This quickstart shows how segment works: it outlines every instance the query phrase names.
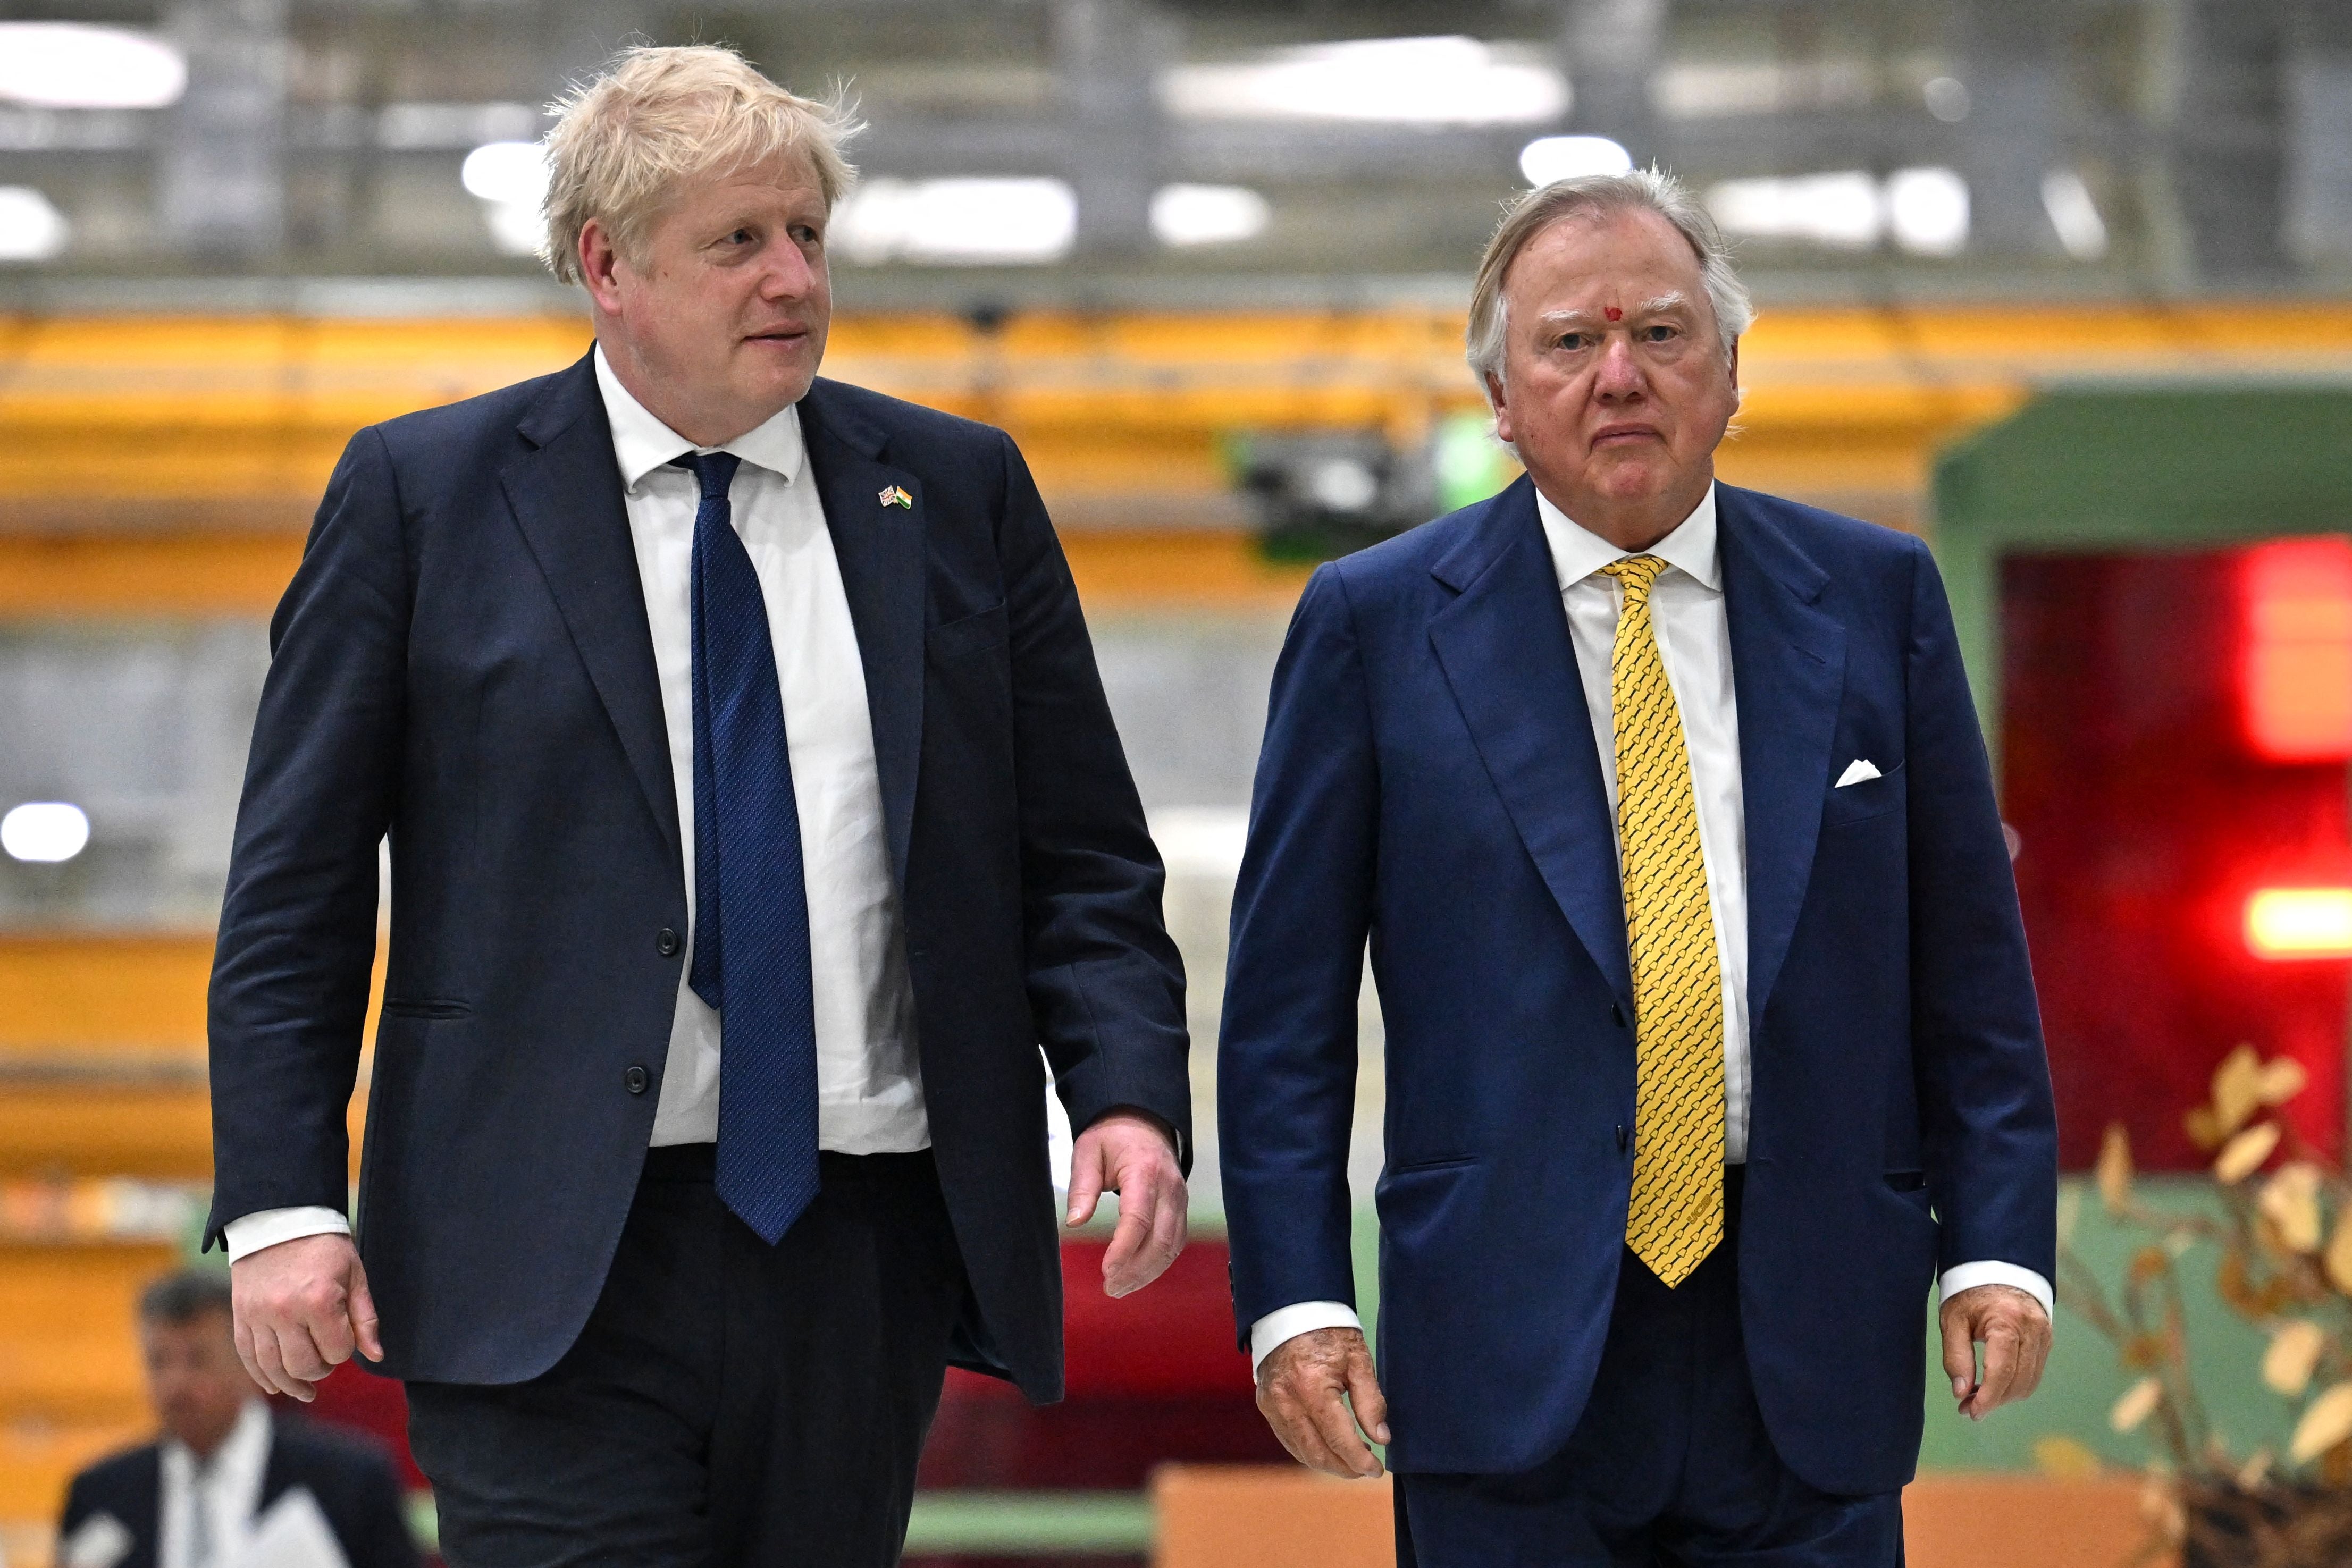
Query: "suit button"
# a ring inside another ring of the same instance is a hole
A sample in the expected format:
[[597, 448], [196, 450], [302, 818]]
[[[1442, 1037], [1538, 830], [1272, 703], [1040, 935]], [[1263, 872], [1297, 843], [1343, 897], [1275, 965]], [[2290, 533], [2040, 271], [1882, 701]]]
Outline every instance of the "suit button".
[[646, 1069], [641, 1065], [632, 1064], [626, 1068], [624, 1076], [625, 1084], [628, 1092], [633, 1095], [643, 1095], [649, 1086], [650, 1078]]
[[682, 944], [677, 933], [672, 928], [663, 927], [656, 936], [656, 948], [660, 956], [666, 957], [676, 956], [680, 950]]

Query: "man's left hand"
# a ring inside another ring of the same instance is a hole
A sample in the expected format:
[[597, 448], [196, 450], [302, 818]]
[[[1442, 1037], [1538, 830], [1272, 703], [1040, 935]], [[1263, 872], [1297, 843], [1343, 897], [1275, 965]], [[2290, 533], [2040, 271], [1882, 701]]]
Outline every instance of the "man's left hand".
[[1115, 1298], [1129, 1294], [1156, 1280], [1182, 1250], [1187, 1236], [1188, 1195], [1172, 1137], [1163, 1124], [1139, 1112], [1115, 1110], [1097, 1118], [1075, 1140], [1066, 1224], [1076, 1228], [1090, 1219], [1105, 1189], [1119, 1194], [1118, 1220], [1103, 1264], [1106, 1294]]
[[[1939, 1313], [1945, 1370], [1950, 1377], [1959, 1414], [1978, 1421], [2002, 1405], [2022, 1400], [2036, 1390], [2052, 1344], [2052, 1322], [2038, 1300], [2024, 1291], [2008, 1285], [1984, 1284], [1966, 1289], [1943, 1302]], [[1982, 1375], [1979, 1377], [1975, 1345], [1984, 1344]]]

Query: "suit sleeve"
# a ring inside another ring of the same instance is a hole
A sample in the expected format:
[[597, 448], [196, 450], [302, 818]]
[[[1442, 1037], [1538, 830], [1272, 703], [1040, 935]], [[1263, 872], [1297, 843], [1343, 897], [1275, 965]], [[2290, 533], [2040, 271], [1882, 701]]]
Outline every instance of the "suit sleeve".
[[1365, 674], [1343, 582], [1336, 567], [1322, 567], [1305, 590], [1276, 666], [1255, 789], [1248, 845], [1235, 892], [1218, 1074], [1220, 1145], [1238, 1331], [1244, 1345], [1252, 1324], [1271, 1312], [1304, 1301], [1355, 1302], [1347, 1166], [1358, 1060], [1358, 1004], [1372, 906], [1378, 820], [1378, 784]]
[[344, 1212], [348, 1191], [347, 1107], [355, 1081], [376, 937], [379, 847], [394, 813], [403, 747], [408, 588], [396, 479], [382, 436], [372, 428], [354, 436], [333, 474], [296, 574], [271, 622], [272, 658], [259, 706], [238, 814], [210, 992], [209, 1035], [216, 1186], [205, 1245], [219, 1241], [226, 1222], [259, 1210], [311, 1207]]
[[1998, 1261], [2055, 1278], [2056, 1128], [2050, 1078], [2020, 908], [1990, 770], [1940, 576], [1923, 544], [1916, 548], [1907, 661], [1907, 752], [1913, 1043], [1929, 1189], [1941, 1226], [1941, 1268]]
[[1000, 549], [1005, 575], [1021, 845], [1027, 989], [1039, 1033], [1073, 1126], [1082, 1130], [1115, 1107], [1137, 1107], [1175, 1131], [1180, 1156], [1189, 1171], [1192, 1142], [1182, 967], [1161, 915], [1164, 873], [1108, 706], [1071, 574], [1026, 465], [1007, 437]]

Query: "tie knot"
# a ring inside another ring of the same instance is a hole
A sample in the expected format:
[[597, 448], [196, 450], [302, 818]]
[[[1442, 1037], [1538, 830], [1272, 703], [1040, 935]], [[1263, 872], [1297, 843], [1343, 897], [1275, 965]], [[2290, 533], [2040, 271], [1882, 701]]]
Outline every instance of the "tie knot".
[[1628, 592], [1646, 594], [1668, 563], [1660, 558], [1651, 554], [1621, 559], [1601, 568], [1602, 572], [1619, 580]]
[[699, 483], [701, 498], [705, 500], [725, 499], [729, 495], [732, 480], [740, 463], [740, 457], [730, 453], [720, 451], [709, 453], [688, 453], [672, 460], [672, 465], [693, 472]]

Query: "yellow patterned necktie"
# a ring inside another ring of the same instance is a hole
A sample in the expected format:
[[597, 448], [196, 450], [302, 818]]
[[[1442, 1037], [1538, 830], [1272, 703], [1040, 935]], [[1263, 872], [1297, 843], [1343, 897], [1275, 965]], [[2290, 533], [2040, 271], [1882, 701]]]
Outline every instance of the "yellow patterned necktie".
[[1623, 559], [1601, 569], [1622, 584], [1623, 601], [1612, 653], [1612, 697], [1624, 904], [1635, 1009], [1637, 1068], [1634, 1160], [1626, 1236], [1629, 1248], [1669, 1287], [1679, 1285], [1723, 1239], [1726, 1090], [1721, 977], [1692, 773], [1684, 730], [1656, 639], [1651, 610], [1651, 591], [1666, 562], [1653, 555]]

